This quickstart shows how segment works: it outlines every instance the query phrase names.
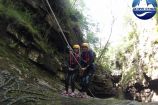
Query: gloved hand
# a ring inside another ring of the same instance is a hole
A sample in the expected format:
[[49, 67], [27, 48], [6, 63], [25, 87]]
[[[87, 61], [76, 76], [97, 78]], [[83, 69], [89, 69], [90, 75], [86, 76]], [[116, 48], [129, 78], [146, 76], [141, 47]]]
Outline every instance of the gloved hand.
[[74, 69], [69, 67], [69, 71], [73, 71]]
[[80, 76], [83, 76], [84, 72], [86, 69], [87, 68], [81, 68], [80, 72], [79, 73]]
[[85, 71], [87, 68], [81, 68], [81, 70]]

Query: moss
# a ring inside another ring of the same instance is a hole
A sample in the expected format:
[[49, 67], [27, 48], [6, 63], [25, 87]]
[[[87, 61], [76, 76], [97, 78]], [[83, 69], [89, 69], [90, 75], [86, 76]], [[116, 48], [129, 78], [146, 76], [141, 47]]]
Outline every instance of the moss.
[[8, 18], [11, 18], [16, 19], [14, 20], [22, 24], [27, 27], [29, 31], [35, 34], [38, 34], [38, 31], [36, 27], [35, 26], [34, 24], [33, 26], [33, 21], [31, 17], [32, 17], [31, 14], [32, 13], [21, 11], [18, 9], [14, 8], [14, 6], [10, 5], [6, 5], [8, 6], [4, 5], [1, 1], [0, 4], [0, 15], [4, 15]]
[[[56, 77], [53, 77], [53, 75], [39, 68], [33, 64], [26, 58], [22, 55], [18, 55], [15, 50], [16, 49], [10, 49], [7, 45], [5, 41], [0, 39], [0, 58], [1, 58], [0, 60], [1, 64], [0, 62], [0, 67], [1, 69], [5, 69], [10, 70], [10, 72], [19, 76], [25, 77], [27, 74], [26, 80], [29, 79], [31, 83], [31, 79], [36, 79], [38, 78], [44, 80], [53, 85], [53, 84], [57, 86], [56, 84], [60, 85], [60, 81], [58, 81], [58, 83]], [[19, 75], [19, 71], [21, 72]], [[54, 81], [55, 79], [56, 81]], [[11, 52], [13, 53], [10, 53]]]
[[[37, 25], [33, 24], [32, 14], [26, 11], [21, 11], [20, 9], [16, 9], [13, 4], [9, 5], [10, 4], [7, 4], [7, 8], [6, 9], [6, 5], [4, 5], [1, 1], [0, 3], [0, 15], [4, 17], [5, 16], [8, 20], [13, 19], [14, 21], [15, 22], [16, 22], [22, 26], [26, 27], [28, 31], [29, 32], [31, 33], [34, 39], [38, 45], [38, 47], [42, 49], [44, 52], [48, 52], [50, 49], [51, 48], [48, 43], [48, 39], [47, 36], [43, 35], [43, 38], [42, 35], [39, 34], [39, 29], [35, 26]], [[14, 46], [13, 43], [12, 46]]]

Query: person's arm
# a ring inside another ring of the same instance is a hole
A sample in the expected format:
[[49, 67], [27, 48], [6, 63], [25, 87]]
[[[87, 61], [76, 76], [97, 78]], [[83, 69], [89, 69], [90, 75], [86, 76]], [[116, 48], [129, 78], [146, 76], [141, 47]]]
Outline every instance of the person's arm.
[[92, 64], [93, 64], [94, 60], [93, 50], [92, 52], [90, 49], [89, 54], [89, 62], [87, 63], [87, 67]]
[[69, 50], [69, 54], [68, 63], [70, 68], [71, 66], [71, 65], [72, 55], [71, 57], [72, 52], [73, 51]]
[[73, 57], [72, 54], [73, 54], [72, 50], [69, 50], [69, 57], [68, 61], [69, 63], [68, 62], [69, 66], [69, 70], [72, 71], [75, 69], [71, 67], [73, 66], [71, 62], [72, 62]]
[[85, 62], [83, 58], [83, 54], [82, 52], [80, 59], [80, 63], [82, 68], [85, 66]]

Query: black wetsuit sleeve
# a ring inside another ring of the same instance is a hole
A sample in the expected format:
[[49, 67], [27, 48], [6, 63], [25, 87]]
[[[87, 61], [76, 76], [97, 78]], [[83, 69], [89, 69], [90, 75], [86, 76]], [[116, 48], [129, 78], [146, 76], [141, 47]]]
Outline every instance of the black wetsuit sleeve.
[[89, 51], [89, 61], [87, 65], [89, 65], [93, 64], [94, 60], [94, 58], [93, 51]]

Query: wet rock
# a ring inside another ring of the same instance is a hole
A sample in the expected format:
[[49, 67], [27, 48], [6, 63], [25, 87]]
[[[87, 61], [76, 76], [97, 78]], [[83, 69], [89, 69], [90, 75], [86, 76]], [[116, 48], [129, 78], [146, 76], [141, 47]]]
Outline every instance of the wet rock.
[[49, 72], [53, 74], [57, 74], [57, 70], [58, 72], [61, 68], [60, 64], [59, 63], [55, 58], [56, 57], [49, 54], [43, 54], [41, 57], [40, 55], [37, 61], [39, 62], [36, 62], [38, 65], [39, 66], [42, 68], [43, 68]]
[[28, 55], [28, 58], [35, 62], [39, 62], [37, 61], [40, 54], [39, 52], [35, 50], [31, 50]]
[[153, 80], [149, 77], [145, 74], [147, 73], [143, 73], [145, 79], [148, 84], [147, 88], [151, 89], [153, 91], [158, 95], [158, 85], [157, 82], [158, 84], [158, 79], [153, 79]]
[[113, 89], [112, 90], [113, 86], [112, 82], [110, 78], [106, 78], [108, 77], [105, 75], [95, 75], [93, 79], [92, 78], [92, 82], [90, 86], [90, 89], [94, 96], [102, 98], [114, 96], [114, 92], [115, 93]]
[[35, 9], [38, 9], [38, 4], [37, 0], [23, 0], [23, 1]]
[[23, 80], [19, 80], [18, 77], [17, 77], [13, 75], [9, 72], [6, 70], [0, 70], [0, 104], [3, 105], [10, 105], [14, 104], [18, 105], [22, 104], [29, 105], [37, 104], [41, 105], [45, 103], [50, 104], [51, 104], [51, 100], [49, 95], [48, 97], [48, 93], [50, 94], [52, 94], [48, 92], [50, 92], [51, 91], [46, 89], [47, 85], [48, 84], [42, 84], [46, 87], [44, 88], [37, 84], [30, 84]]
[[46, 22], [48, 22], [48, 23], [52, 28], [53, 26], [53, 30], [54, 28], [57, 32], [59, 30], [56, 22], [54, 18], [53, 20], [53, 16], [48, 14], [47, 14], [45, 18]]
[[110, 77], [113, 83], [113, 86], [116, 87], [116, 86], [120, 81], [122, 77], [122, 73], [121, 75], [111, 75], [111, 77]]

